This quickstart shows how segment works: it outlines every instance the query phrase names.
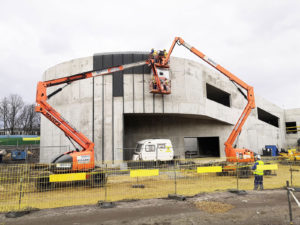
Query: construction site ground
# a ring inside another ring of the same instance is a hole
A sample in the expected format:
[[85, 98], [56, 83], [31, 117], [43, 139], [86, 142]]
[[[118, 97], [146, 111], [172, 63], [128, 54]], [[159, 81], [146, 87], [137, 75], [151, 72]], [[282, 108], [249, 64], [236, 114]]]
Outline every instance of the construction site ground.
[[[4, 214], [0, 214], [0, 225], [22, 225], [26, 224], [35, 225], [61, 224], [68, 225], [101, 225], [127, 224], [138, 225], [178, 225], [191, 224], [230, 225], [234, 224], [255, 225], [278, 225], [289, 224], [289, 214], [287, 196], [286, 190], [282, 189], [276, 190], [252, 191], [247, 191], [247, 195], [239, 195], [228, 192], [205, 193], [189, 198], [185, 201], [181, 201], [166, 199], [153, 199], [145, 200], [116, 202], [116, 208], [103, 209], [95, 205], [66, 207], [53, 209], [46, 209], [32, 212], [22, 217], [14, 218], [6, 218]], [[300, 224], [300, 209], [292, 198], [292, 208], [294, 224]], [[300, 193], [295, 193], [296, 197], [300, 199]]]

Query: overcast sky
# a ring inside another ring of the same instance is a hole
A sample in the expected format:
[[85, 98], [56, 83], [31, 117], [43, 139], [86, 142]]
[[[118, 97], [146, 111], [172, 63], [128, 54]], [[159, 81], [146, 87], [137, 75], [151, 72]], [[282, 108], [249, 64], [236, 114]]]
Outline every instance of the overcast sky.
[[[48, 68], [62, 62], [81, 57], [89, 56], [95, 53], [117, 51], [150, 51], [151, 48], [168, 49], [175, 36], [179, 36], [246, 82], [254, 87], [254, 92], [283, 108], [300, 108], [300, 0], [243, 0], [229, 1], [221, 0], [169, 1], [157, 0], [145, 1], [116, 0], [96, 1], [56, 0], [30, 1], [0, 0], [0, 98], [13, 93], [21, 95], [26, 102], [34, 102], [37, 82], [41, 80], [43, 72]], [[177, 47], [172, 55], [201, 61], [182, 47]]]

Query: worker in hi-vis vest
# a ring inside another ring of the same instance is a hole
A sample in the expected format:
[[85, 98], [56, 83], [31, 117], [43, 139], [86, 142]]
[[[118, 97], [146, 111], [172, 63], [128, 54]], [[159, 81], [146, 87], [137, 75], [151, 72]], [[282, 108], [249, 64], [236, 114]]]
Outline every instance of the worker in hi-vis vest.
[[261, 190], [263, 190], [263, 178], [264, 172], [263, 167], [264, 163], [261, 159], [261, 157], [260, 155], [256, 155], [255, 158], [255, 163], [253, 167], [252, 166], [252, 170], [254, 170], [255, 179], [254, 180], [254, 190], [257, 190], [259, 188]]

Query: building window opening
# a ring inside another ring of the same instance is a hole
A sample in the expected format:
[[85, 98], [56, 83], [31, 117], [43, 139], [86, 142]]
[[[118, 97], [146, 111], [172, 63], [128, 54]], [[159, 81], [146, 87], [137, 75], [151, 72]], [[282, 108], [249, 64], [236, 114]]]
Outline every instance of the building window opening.
[[224, 105], [228, 107], [230, 107], [230, 94], [209, 84], [206, 84], [206, 94], [207, 98], [220, 104]]
[[285, 123], [286, 127], [286, 134], [296, 134], [298, 132], [297, 127], [297, 126], [296, 122], [287, 122]]
[[184, 138], [185, 152], [185, 158], [196, 158], [215, 157], [220, 157], [220, 148], [219, 137], [186, 137]]
[[258, 118], [258, 119], [262, 121], [278, 128], [279, 126], [279, 118], [264, 110], [260, 108], [257, 108]]

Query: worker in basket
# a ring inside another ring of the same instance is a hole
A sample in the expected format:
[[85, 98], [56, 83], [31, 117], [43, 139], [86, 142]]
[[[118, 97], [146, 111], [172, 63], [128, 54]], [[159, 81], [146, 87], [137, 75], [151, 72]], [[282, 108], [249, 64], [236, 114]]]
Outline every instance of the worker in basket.
[[164, 51], [164, 57], [166, 58], [168, 54], [166, 50], [167, 49], [162, 50]]
[[149, 57], [150, 59], [154, 59], [154, 62], [157, 63], [159, 59], [158, 58], [158, 53], [157, 52], [153, 47], [150, 52]]
[[164, 89], [167, 93], [169, 90], [169, 80], [167, 79], [165, 79], [164, 84]]
[[254, 183], [254, 190], [258, 190], [259, 187], [259, 190], [263, 190], [263, 178], [264, 172], [263, 167], [264, 163], [261, 159], [261, 157], [260, 155], [256, 155], [255, 158], [255, 163], [253, 167], [252, 166], [252, 170], [254, 170], [254, 176], [255, 174]]
[[159, 62], [158, 60], [159, 64], [162, 64], [163, 58], [165, 58], [167, 55], [166, 49], [162, 50], [164, 51], [160, 50], [158, 56]]
[[152, 88], [153, 90], [157, 90], [157, 84], [154, 76], [152, 76]]

